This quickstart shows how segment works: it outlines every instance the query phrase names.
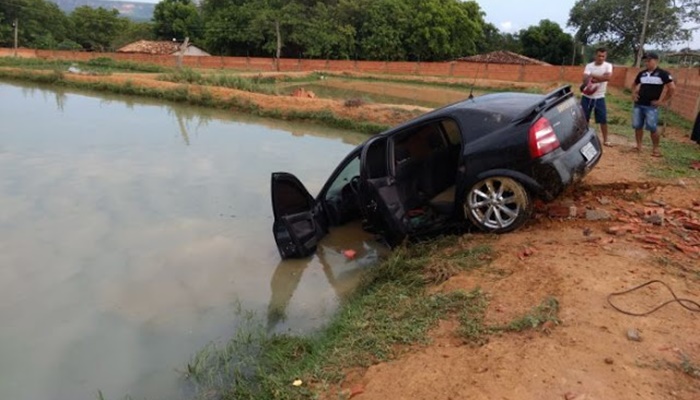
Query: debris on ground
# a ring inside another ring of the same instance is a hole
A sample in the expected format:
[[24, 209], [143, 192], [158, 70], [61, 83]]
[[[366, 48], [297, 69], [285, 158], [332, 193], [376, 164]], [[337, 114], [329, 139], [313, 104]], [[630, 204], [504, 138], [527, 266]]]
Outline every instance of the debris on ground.
[[314, 92], [305, 90], [304, 88], [297, 88], [291, 95], [292, 97], [311, 98], [316, 98], [316, 96]]
[[602, 209], [588, 209], [590, 210], [586, 210], [586, 219], [590, 221], [594, 221], [609, 220], [611, 219], [611, 215], [606, 211]]
[[633, 341], [639, 342], [642, 340], [640, 334], [638, 330], [633, 328], [629, 328], [627, 332], [627, 336], [628, 340]]
[[351, 260], [355, 258], [357, 253], [356, 251], [351, 249], [347, 249], [342, 252], [346, 259]]

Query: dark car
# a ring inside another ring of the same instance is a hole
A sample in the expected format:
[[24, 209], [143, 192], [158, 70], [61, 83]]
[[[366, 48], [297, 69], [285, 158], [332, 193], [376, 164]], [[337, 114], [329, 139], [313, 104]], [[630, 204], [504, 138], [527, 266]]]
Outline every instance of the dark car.
[[602, 153], [600, 142], [568, 85], [545, 95], [514, 93], [489, 94], [445, 106], [370, 138], [351, 152], [334, 171], [315, 199], [295, 176], [282, 172], [272, 173], [271, 188], [274, 217], [273, 234], [282, 258], [303, 257], [314, 253], [318, 242], [330, 228], [355, 220], [361, 220], [364, 229], [378, 234], [392, 247], [407, 238], [416, 238], [470, 225], [487, 232], [502, 233], [511, 231], [523, 225], [531, 215], [535, 197], [549, 202], [589, 172], [598, 162]]

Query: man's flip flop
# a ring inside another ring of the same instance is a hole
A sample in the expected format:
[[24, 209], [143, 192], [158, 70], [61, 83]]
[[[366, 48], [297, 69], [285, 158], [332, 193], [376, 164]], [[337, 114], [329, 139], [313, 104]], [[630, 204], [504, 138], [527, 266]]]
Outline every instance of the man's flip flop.
[[663, 157], [661, 153], [659, 152], [652, 152], [652, 157], [656, 157], [659, 158]]
[[612, 143], [608, 141], [603, 143], [605, 144], [604, 145], [608, 147], [613, 147]]

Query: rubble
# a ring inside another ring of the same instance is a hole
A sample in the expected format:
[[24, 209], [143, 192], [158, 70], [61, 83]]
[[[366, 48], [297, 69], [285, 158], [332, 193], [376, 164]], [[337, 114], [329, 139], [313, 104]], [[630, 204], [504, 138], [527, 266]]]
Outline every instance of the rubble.
[[586, 210], [586, 219], [590, 221], [596, 221], [609, 220], [611, 219], [611, 215], [606, 210], [600, 209], [589, 209], [591, 210]]

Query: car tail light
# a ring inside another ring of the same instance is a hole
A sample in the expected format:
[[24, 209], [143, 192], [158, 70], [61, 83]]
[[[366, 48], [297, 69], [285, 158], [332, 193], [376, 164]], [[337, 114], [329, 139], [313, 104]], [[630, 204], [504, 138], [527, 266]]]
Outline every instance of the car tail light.
[[537, 120], [532, 126], [529, 131], [529, 137], [530, 153], [533, 158], [538, 158], [547, 154], [560, 147], [559, 141], [549, 121], [544, 117]]

